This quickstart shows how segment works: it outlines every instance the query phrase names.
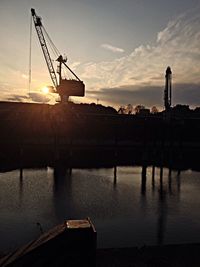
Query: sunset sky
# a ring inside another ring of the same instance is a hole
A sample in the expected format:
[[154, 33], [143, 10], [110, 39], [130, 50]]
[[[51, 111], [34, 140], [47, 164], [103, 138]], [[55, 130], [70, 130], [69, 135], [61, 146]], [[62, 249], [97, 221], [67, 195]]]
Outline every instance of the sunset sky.
[[32, 76], [31, 91], [28, 90], [29, 56], [30, 9], [35, 8], [38, 15], [42, 17], [43, 24], [54, 43], [61, 53], [68, 57], [68, 64], [86, 85], [86, 98], [75, 98], [80, 102], [96, 102], [99, 98], [99, 103], [116, 107], [129, 103], [133, 105], [142, 104], [148, 107], [155, 105], [162, 109], [163, 105], [164, 73], [167, 66], [171, 66], [173, 74], [173, 106], [178, 103], [188, 104], [192, 107], [200, 106], [200, 0], [123, 0], [56, 0], [0, 0], [0, 30], [1, 34], [0, 51], [0, 83], [1, 95], [0, 100], [19, 101], [30, 101], [54, 103], [55, 96], [48, 94], [44, 95], [40, 90], [46, 85], [52, 85], [34, 27], [32, 42]]

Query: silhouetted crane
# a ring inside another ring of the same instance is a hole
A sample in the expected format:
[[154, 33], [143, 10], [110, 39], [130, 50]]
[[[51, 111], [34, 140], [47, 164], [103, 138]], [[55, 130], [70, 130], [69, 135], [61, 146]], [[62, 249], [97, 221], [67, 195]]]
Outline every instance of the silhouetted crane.
[[[63, 58], [63, 56], [58, 54], [58, 50], [55, 46], [45, 30], [42, 24], [41, 19], [40, 17], [36, 15], [35, 9], [31, 9], [31, 13], [33, 18], [33, 20], [35, 27], [39, 40], [44, 56], [49, 72], [52, 81], [55, 88], [55, 92], [58, 93], [61, 99], [61, 103], [68, 101], [69, 96], [84, 96], [85, 92], [85, 86], [84, 84], [78, 77], [69, 67], [66, 63], [67, 60]], [[59, 62], [57, 71], [59, 78], [59, 82], [58, 82], [55, 70], [54, 69], [52, 61], [43, 32], [44, 31], [45, 32], [48, 38], [52, 48], [54, 51], [58, 56], [59, 57], [55, 60]], [[63, 65], [69, 70], [76, 79], [63, 79], [62, 76], [62, 67]]]

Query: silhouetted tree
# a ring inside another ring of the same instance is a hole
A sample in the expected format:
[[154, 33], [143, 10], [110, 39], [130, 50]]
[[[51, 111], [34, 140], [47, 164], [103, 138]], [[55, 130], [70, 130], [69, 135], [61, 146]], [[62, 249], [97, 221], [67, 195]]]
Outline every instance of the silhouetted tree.
[[200, 107], [196, 107], [194, 110], [195, 113], [200, 115]]
[[154, 114], [158, 113], [159, 111], [157, 107], [155, 106], [154, 105], [151, 109], [151, 113]]
[[134, 107], [130, 104], [125, 105], [127, 106], [120, 106], [120, 107], [118, 111], [119, 114], [132, 114], [134, 109], [132, 108]]
[[140, 113], [141, 108], [142, 109], [145, 109], [145, 106], [143, 105], [137, 105], [135, 108], [135, 112], [136, 114]]
[[120, 107], [118, 111], [119, 114], [126, 114], [126, 108], [124, 106], [120, 106]]
[[126, 114], [132, 114], [133, 112], [133, 106], [130, 104], [129, 103], [126, 107]]

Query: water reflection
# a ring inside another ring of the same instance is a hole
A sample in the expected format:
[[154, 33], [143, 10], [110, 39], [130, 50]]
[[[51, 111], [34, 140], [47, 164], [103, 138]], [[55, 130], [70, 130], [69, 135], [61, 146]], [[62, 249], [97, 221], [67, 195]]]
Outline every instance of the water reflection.
[[144, 165], [142, 167], [142, 175], [141, 179], [142, 177], [141, 182], [141, 194], [144, 195], [145, 195], [146, 191], [146, 177], [147, 167], [148, 166]]
[[60, 222], [64, 221], [67, 218], [71, 218], [72, 202], [72, 170], [67, 168], [64, 166], [59, 165], [54, 168], [53, 177], [53, 200], [55, 209], [55, 213], [58, 220]]
[[157, 245], [163, 245], [164, 243], [164, 238], [167, 221], [168, 206], [167, 205], [167, 194], [165, 190], [162, 189], [164, 188], [160, 188], [159, 193], [158, 211], [158, 215], [157, 232]]
[[155, 167], [153, 164], [152, 169], [152, 190], [154, 193], [155, 187]]
[[[200, 201], [199, 190], [200, 184], [200, 173], [190, 171], [182, 172], [160, 167], [144, 165], [140, 167], [122, 167], [116, 166], [106, 169], [76, 169], [72, 171], [61, 165], [57, 165], [52, 169], [29, 170], [23, 169], [0, 174], [0, 246], [0, 250], [5, 246], [21, 244], [38, 236], [39, 232], [36, 223], [40, 223], [44, 231], [57, 224], [62, 223], [65, 219], [91, 217], [98, 231], [98, 247], [134, 246], [146, 244], [159, 245], [170, 243], [180, 243], [184, 236], [187, 242], [200, 241], [200, 228], [199, 223], [194, 226], [193, 221], [200, 221], [199, 208], [193, 204]], [[185, 230], [185, 225], [191, 230], [189, 236]]]
[[179, 170], [177, 174], [177, 187], [179, 194], [181, 190], [181, 171]]
[[19, 184], [19, 206], [21, 207], [22, 206], [23, 196], [23, 170], [21, 167], [20, 171]]
[[114, 166], [114, 179], [113, 184], [115, 188], [117, 184], [117, 166]]
[[[170, 168], [168, 171], [168, 183], [168, 189], [165, 185], [164, 180], [164, 168], [161, 166], [159, 169], [159, 181], [157, 184], [158, 199], [157, 204], [157, 216], [158, 214], [157, 223], [157, 245], [162, 245], [165, 243], [164, 240], [167, 222], [168, 208], [168, 197], [174, 197], [177, 196], [178, 198], [181, 191], [181, 181], [180, 172], [177, 173], [176, 179], [177, 191], [175, 188], [174, 193], [175, 194], [172, 194], [173, 190], [172, 183], [172, 171]], [[143, 197], [141, 200], [143, 204], [142, 207], [144, 210], [144, 203], [148, 205], [148, 199], [146, 198], [147, 176], [147, 166], [143, 165], [141, 169], [141, 196]], [[152, 165], [151, 171], [152, 183], [151, 181], [152, 189], [152, 194], [154, 194], [156, 187], [155, 179], [155, 175], [156, 167]], [[145, 198], [145, 203], [144, 201]]]
[[168, 174], [168, 185], [169, 193], [171, 196], [172, 192], [172, 171], [170, 167]]

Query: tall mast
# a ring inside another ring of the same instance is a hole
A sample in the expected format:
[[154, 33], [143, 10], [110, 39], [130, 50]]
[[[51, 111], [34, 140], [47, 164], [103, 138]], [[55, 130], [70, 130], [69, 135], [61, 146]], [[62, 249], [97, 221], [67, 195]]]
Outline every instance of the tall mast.
[[171, 108], [172, 100], [171, 102], [172, 96], [172, 72], [170, 67], [167, 67], [165, 77], [165, 83], [164, 98], [164, 102], [165, 110], [169, 110]]

